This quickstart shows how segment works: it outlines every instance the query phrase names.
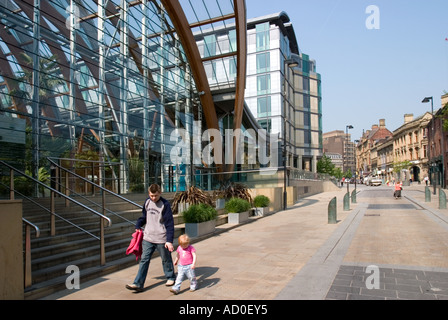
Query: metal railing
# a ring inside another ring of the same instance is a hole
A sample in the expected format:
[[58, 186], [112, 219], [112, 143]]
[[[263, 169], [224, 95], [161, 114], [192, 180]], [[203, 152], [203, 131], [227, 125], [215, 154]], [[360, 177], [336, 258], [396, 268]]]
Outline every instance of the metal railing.
[[25, 257], [24, 280], [24, 287], [26, 288], [32, 285], [32, 280], [31, 257], [31, 228], [35, 228], [34, 229], [36, 233], [36, 238], [39, 238], [40, 234], [40, 229], [35, 225], [24, 218], [22, 218], [22, 220], [25, 225]]
[[[284, 176], [285, 178], [285, 167], [267, 167], [265, 168], [251, 169], [227, 172], [213, 172], [210, 168], [206, 171], [207, 168], [196, 168], [192, 180], [193, 180], [192, 184], [204, 190], [217, 190], [224, 181], [229, 181], [242, 183], [251, 188], [257, 188], [283, 186], [285, 185]], [[337, 185], [336, 180], [327, 174], [316, 173], [304, 170], [301, 170], [287, 166], [286, 169], [286, 186], [292, 186], [294, 181], [330, 181]], [[182, 178], [186, 180], [187, 175], [183, 174], [177, 174], [176, 177], [179, 181]], [[165, 174], [165, 181], [169, 181], [175, 177]], [[164, 191], [182, 191], [175, 188], [166, 188], [166, 186]], [[171, 186], [175, 186], [172, 182]]]
[[[130, 224], [135, 225], [135, 223], [129, 220], [106, 208], [106, 194], [113, 196], [123, 201], [133, 205], [142, 210], [143, 206], [132, 201], [92, 181], [74, 172], [69, 169], [64, 167], [53, 160], [54, 158], [47, 158], [51, 165], [58, 169], [58, 176], [61, 176], [60, 172], [62, 171], [65, 172], [65, 180], [66, 184], [64, 187], [67, 195], [70, 195], [70, 192], [76, 193], [68, 187], [69, 175], [77, 179], [81, 180], [84, 184], [91, 185], [92, 193], [94, 193], [95, 188], [100, 190], [102, 197], [101, 210], [103, 214], [106, 214], [106, 211], [114, 215]], [[84, 161], [86, 160], [70, 159], [64, 159], [62, 160]], [[86, 200], [96, 205], [99, 204], [88, 199]], [[76, 194], [85, 199], [87, 199], [78, 193]]]
[[92, 234], [85, 230], [80, 228], [85, 232], [96, 239], [100, 241], [100, 264], [103, 265], [105, 264], [105, 253], [104, 232], [104, 228], [112, 225], [111, 219], [99, 212], [87, 206], [57, 190], [34, 178], [15, 168], [4, 161], [0, 160], [0, 164], [9, 168], [10, 172], [10, 182], [9, 189], [10, 199], [14, 201], [14, 196], [15, 192], [17, 192], [14, 188], [14, 172], [28, 179], [42, 187], [50, 191], [50, 209], [45, 211], [50, 212], [50, 232], [51, 236], [55, 236], [55, 217], [62, 218], [55, 213], [55, 195], [65, 198], [69, 203], [72, 203], [86, 210], [100, 218], [100, 232], [99, 237]]

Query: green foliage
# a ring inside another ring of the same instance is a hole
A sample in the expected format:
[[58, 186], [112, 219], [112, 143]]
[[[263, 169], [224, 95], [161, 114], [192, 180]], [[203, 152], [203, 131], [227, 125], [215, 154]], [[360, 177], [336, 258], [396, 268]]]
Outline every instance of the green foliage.
[[341, 180], [344, 175], [341, 168], [336, 168], [334, 171], [333, 176], [338, 179]]
[[254, 206], [259, 208], [262, 207], [268, 207], [270, 203], [270, 199], [267, 197], [263, 195], [257, 195], [254, 199]]
[[203, 203], [199, 203], [201, 204], [192, 205], [185, 211], [183, 212], [183, 216], [185, 223], [197, 223], [204, 222], [216, 219], [217, 215], [217, 211], [211, 206]]
[[144, 180], [143, 176], [144, 168], [144, 162], [140, 159], [136, 157], [131, 157], [128, 162], [129, 168], [129, 175], [130, 191], [135, 192], [144, 192]]
[[324, 154], [324, 155], [317, 163], [317, 172], [331, 175], [334, 175], [335, 167], [336, 166], [332, 163], [331, 159]]
[[344, 174], [343, 176], [346, 178], [350, 179], [353, 175], [351, 169], [348, 169]]
[[238, 213], [247, 211], [251, 208], [250, 204], [247, 200], [239, 198], [231, 198], [231, 199], [227, 201], [225, 205], [225, 210], [226, 208], [227, 212]]
[[442, 124], [443, 128], [444, 131], [448, 131], [448, 103], [442, 107], [441, 115], [439, 116], [442, 120]]
[[393, 170], [395, 173], [399, 173], [400, 172], [404, 169], [409, 169], [412, 165], [412, 163], [410, 161], [406, 160], [407, 161], [399, 162], [394, 162], [393, 165]]

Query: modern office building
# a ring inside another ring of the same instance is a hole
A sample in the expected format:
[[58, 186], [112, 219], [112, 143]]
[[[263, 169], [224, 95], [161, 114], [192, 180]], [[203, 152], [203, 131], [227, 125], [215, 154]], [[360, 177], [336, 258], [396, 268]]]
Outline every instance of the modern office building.
[[[125, 192], [144, 189], [151, 182], [161, 183], [166, 191], [173, 191], [192, 184], [194, 178], [198, 184], [202, 183], [203, 172], [223, 172], [234, 168], [224, 166], [216, 153], [213, 165], [207, 165], [192, 150], [193, 132], [199, 136], [207, 129], [222, 129], [222, 111], [213, 98], [221, 87], [229, 88], [233, 93], [226, 105], [235, 114], [230, 127], [238, 128], [251, 117], [244, 107], [244, 93], [246, 74], [246, 13], [244, 0], [192, 2], [188, 1], [68, 0], [1, 0], [0, 5], [0, 107], [1, 159], [38, 178], [40, 167], [50, 173], [49, 157], [64, 165], [94, 167], [87, 175], [100, 183]], [[179, 165], [173, 165], [170, 151], [179, 142], [170, 135], [176, 129], [186, 130], [190, 155], [182, 155], [183, 162]], [[195, 39], [202, 30], [216, 28], [223, 25], [233, 25], [229, 36], [212, 43], [196, 43]], [[228, 74], [218, 82], [209, 82], [208, 66], [211, 64], [226, 68], [217, 70], [221, 74]], [[227, 59], [233, 62], [231, 66], [222, 62]], [[199, 150], [206, 144], [199, 139]], [[78, 159], [75, 165], [73, 161], [60, 159]], [[86, 160], [81, 166], [79, 159]]]
[[[183, 190], [193, 185], [205, 190], [217, 189], [222, 181], [245, 181], [250, 188], [263, 188], [275, 191], [272, 198], [277, 207], [294, 204], [298, 195], [320, 192], [323, 187], [316, 174], [310, 178], [297, 170], [284, 171], [287, 166], [312, 170], [320, 153], [320, 77], [315, 72], [315, 64], [300, 52], [288, 16], [284, 13], [247, 22], [245, 0], [0, 0], [0, 196], [4, 211], [11, 214], [2, 219], [14, 226], [10, 234], [4, 233], [2, 241], [12, 253], [7, 256], [8, 278], [14, 278], [15, 299], [24, 295], [38, 297], [49, 291], [66, 288], [67, 264], [82, 269], [81, 278], [99, 275], [135, 261], [132, 257], [127, 263], [123, 257], [135, 225], [135, 213], [141, 211], [141, 202], [149, 184], [160, 183], [164, 192]], [[38, 252], [34, 251], [31, 261], [31, 228], [42, 231]], [[260, 140], [262, 126], [274, 134]], [[20, 231], [23, 227], [25, 231], [23, 247]], [[183, 233], [184, 227], [177, 225], [176, 232]], [[2, 286], [0, 295], [11, 290]], [[283, 202], [279, 198], [279, 189], [283, 189]], [[17, 245], [12, 249], [10, 243], [13, 237]], [[286, 172], [295, 181], [286, 181]], [[25, 207], [17, 206], [24, 199]], [[175, 195], [165, 194], [169, 200]]]
[[[224, 153], [213, 151], [213, 160], [210, 164], [201, 152], [211, 140], [202, 136], [206, 129], [214, 129], [224, 135], [225, 129], [242, 129], [247, 154], [249, 145], [259, 146], [247, 129], [265, 128], [272, 133], [278, 133], [284, 147], [288, 166], [315, 172], [315, 165], [321, 154], [321, 108], [320, 75], [316, 73], [315, 62], [299, 50], [292, 25], [285, 12], [247, 21], [244, 0], [192, 1], [64, 0], [1, 0], [0, 9], [0, 159], [38, 179], [39, 171], [51, 174], [51, 160], [73, 170], [80, 170], [82, 175], [118, 192], [142, 191], [152, 182], [160, 183], [165, 191], [177, 191], [194, 184], [210, 190], [215, 184], [216, 174], [260, 167], [258, 161], [251, 165], [238, 164], [234, 155], [227, 159], [225, 139], [223, 145]], [[187, 144], [187, 155], [175, 149], [181, 140]], [[173, 152], [179, 156], [181, 163], [173, 163]], [[280, 166], [284, 157], [282, 151], [277, 151]]]
[[322, 156], [322, 110], [321, 77], [316, 71], [316, 62], [300, 51], [293, 25], [285, 11], [274, 14], [248, 20], [247, 29], [248, 56], [247, 61], [247, 84], [245, 96], [245, 101], [262, 128], [272, 133], [278, 133], [284, 145], [283, 153], [286, 149], [286, 163], [288, 167], [315, 172], [318, 159]]

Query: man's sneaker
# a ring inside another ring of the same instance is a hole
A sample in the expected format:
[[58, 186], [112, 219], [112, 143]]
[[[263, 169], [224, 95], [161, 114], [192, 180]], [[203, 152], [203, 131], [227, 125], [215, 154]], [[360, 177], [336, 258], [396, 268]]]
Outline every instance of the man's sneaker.
[[169, 286], [173, 286], [175, 282], [174, 280], [167, 280], [166, 284], [164, 285]]
[[144, 289], [140, 287], [135, 284], [126, 284], [126, 288], [130, 290], [134, 290], [138, 292], [142, 292], [143, 290]]
[[180, 292], [178, 291], [177, 291], [171, 288], [169, 291], [176, 295]]

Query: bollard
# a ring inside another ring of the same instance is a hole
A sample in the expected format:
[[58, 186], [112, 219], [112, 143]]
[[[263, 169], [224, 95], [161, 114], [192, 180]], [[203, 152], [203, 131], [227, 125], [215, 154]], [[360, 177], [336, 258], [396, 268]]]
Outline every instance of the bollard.
[[356, 204], [357, 203], [356, 194], [356, 189], [352, 191], [351, 196], [351, 202]]
[[431, 192], [428, 186], [426, 186], [425, 189], [425, 202], [431, 202]]
[[328, 224], [336, 224], [337, 222], [337, 198], [335, 197], [329, 202], [328, 209]]
[[343, 210], [345, 211], [349, 211], [350, 209], [350, 195], [348, 191], [344, 196], [343, 201]]
[[444, 191], [440, 188], [439, 191], [439, 209], [444, 209], [448, 208], [446, 206], [446, 195]]

